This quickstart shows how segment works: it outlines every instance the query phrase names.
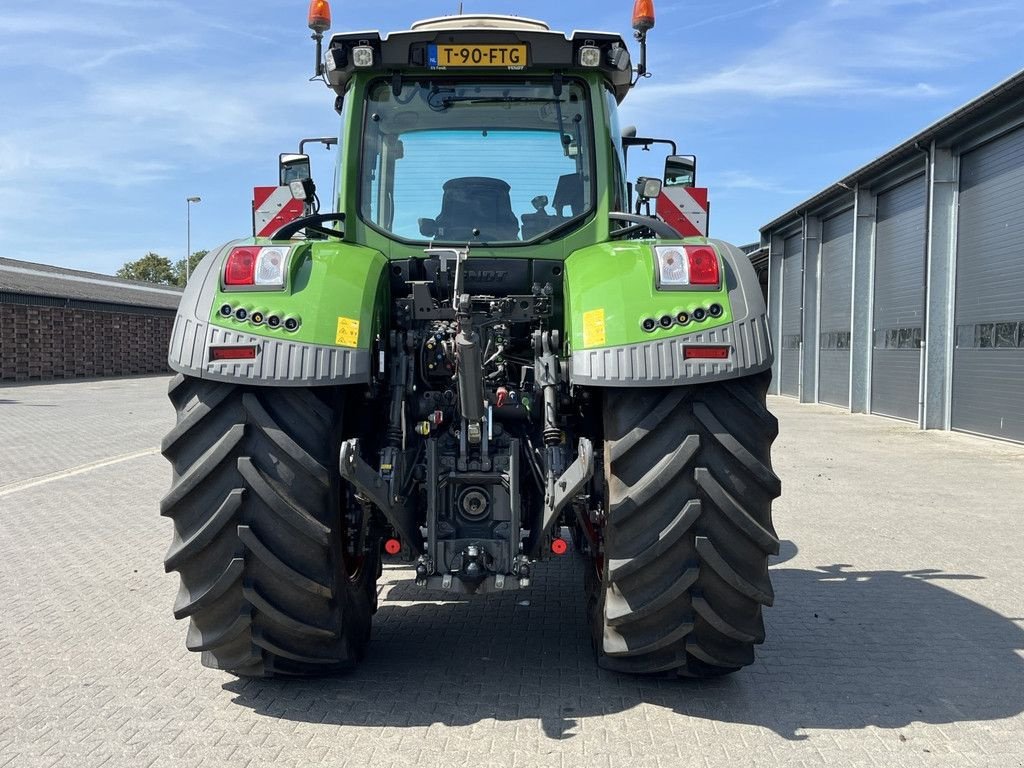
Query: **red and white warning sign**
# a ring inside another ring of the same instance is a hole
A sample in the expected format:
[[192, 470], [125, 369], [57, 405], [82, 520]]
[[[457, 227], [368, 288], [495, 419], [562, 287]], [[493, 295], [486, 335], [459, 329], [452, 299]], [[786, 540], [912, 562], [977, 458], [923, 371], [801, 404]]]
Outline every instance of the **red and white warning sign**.
[[253, 187], [253, 233], [259, 237], [268, 237], [286, 224], [302, 216], [305, 210], [305, 202], [294, 198], [288, 186], [270, 186], [266, 187]]
[[708, 188], [676, 186], [662, 187], [656, 203], [656, 212], [659, 217], [686, 237], [691, 236], [708, 236]]

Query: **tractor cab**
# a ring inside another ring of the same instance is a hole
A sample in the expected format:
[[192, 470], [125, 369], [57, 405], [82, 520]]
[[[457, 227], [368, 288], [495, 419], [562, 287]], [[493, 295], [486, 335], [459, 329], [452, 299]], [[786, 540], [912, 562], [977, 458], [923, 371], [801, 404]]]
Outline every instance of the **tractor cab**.
[[[426, 19], [399, 33], [341, 32], [324, 41], [331, 13], [325, 0], [313, 0], [308, 21], [317, 45], [316, 74], [336, 92], [335, 107], [342, 119], [335, 214], [320, 214], [321, 219], [337, 221], [346, 241], [367, 245], [394, 258], [413, 258], [430, 244], [501, 249], [500, 254], [566, 258], [573, 244], [614, 239], [620, 229], [636, 235], [635, 223], [613, 215], [633, 215], [634, 200], [650, 209], [652, 186], [642, 188], [626, 182], [626, 153], [630, 145], [672, 142], [622, 137], [616, 107], [646, 71], [646, 33], [653, 25], [653, 10], [642, 0], [633, 14], [641, 55], [635, 67], [624, 39], [616, 33], [577, 31], [567, 34], [551, 30], [545, 22], [513, 16], [464, 15]], [[309, 183], [309, 158], [282, 154], [281, 179], [303, 203], [302, 215], [319, 214], [319, 201]], [[279, 210], [263, 218], [281, 226]], [[306, 236], [326, 236], [314, 228]]]

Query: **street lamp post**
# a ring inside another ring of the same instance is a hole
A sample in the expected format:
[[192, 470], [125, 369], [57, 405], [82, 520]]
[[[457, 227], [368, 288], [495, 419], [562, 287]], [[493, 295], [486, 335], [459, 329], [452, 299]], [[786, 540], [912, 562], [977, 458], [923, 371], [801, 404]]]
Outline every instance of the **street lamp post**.
[[191, 204], [201, 202], [201, 198], [197, 196], [186, 197], [186, 205], [187, 211], [186, 215], [187, 225], [187, 241], [185, 265], [186, 271], [186, 282], [187, 284], [190, 274], [191, 245], [190, 226], [190, 216]]

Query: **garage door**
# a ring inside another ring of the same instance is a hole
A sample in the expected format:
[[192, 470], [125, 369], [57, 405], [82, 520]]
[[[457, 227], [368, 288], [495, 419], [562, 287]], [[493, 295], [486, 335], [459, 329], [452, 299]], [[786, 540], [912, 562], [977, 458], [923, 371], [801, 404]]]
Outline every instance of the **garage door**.
[[925, 283], [925, 182], [922, 176], [878, 195], [877, 204], [875, 249], [871, 407], [872, 413], [917, 421], [919, 408], [919, 386], [924, 317]]
[[1024, 129], [1019, 129], [962, 156], [961, 162], [956, 287], [956, 346], [954, 350], [951, 425], [955, 429], [1024, 441]]
[[823, 221], [821, 261], [819, 364], [818, 398], [820, 402], [849, 407], [852, 281], [853, 213], [852, 209]]
[[800, 346], [802, 338], [802, 279], [803, 275], [802, 262], [802, 235], [796, 235], [784, 240], [782, 279], [782, 322], [780, 360], [780, 393], [798, 397], [799, 389]]

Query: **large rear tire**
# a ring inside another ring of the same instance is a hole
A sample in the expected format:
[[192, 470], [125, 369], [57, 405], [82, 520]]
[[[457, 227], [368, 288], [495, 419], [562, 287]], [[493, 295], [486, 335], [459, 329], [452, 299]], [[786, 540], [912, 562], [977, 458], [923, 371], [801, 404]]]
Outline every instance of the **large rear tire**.
[[736, 380], [690, 387], [606, 390], [604, 409], [604, 455], [608, 513], [604, 531], [604, 557], [595, 557], [587, 579], [594, 642], [601, 667], [619, 671], [705, 677], [729, 673], [754, 661], [754, 645], [764, 641], [762, 606], [772, 605], [774, 596], [768, 573], [768, 556], [778, 552], [779, 542], [771, 523], [771, 501], [781, 493], [780, 482], [771, 469], [770, 447], [777, 434], [777, 422], [765, 406], [769, 372]]
[[174, 521], [174, 537], [164, 563], [166, 570], [180, 573], [180, 588], [174, 608], [175, 618], [190, 618], [186, 646], [202, 653], [202, 664], [244, 676], [325, 674], [350, 667], [365, 654], [376, 597], [375, 583], [379, 572], [379, 542], [372, 542], [367, 555], [346, 560], [345, 496], [336, 464], [344, 402], [341, 390], [246, 387], [177, 375], [170, 384], [169, 396], [177, 411], [177, 424], [163, 440], [162, 451], [173, 467], [172, 487], [161, 503], [161, 513]]

